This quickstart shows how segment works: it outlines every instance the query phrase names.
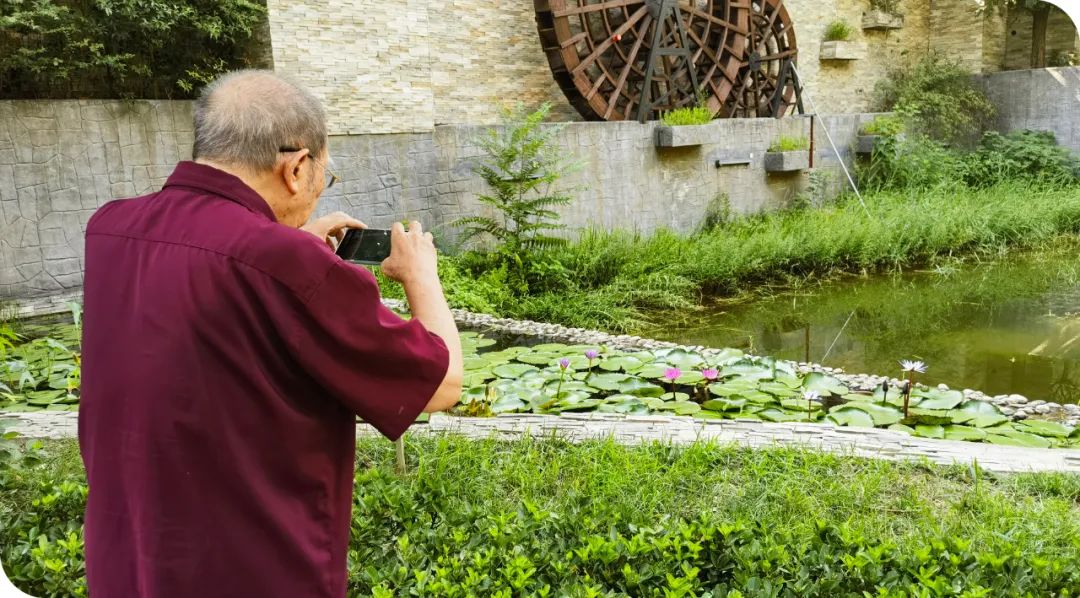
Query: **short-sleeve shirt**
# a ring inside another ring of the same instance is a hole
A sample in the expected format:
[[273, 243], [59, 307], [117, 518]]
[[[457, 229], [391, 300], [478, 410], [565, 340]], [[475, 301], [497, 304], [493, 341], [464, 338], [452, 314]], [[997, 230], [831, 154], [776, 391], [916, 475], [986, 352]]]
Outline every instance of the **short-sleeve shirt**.
[[82, 394], [79, 418], [79, 440], [90, 486], [85, 523], [86, 568], [92, 598], [344, 597], [355, 453], [355, 416], [359, 416], [391, 439], [397, 439], [425, 408], [449, 367], [446, 345], [417, 320], [405, 321], [382, 305], [372, 273], [340, 260], [320, 238], [277, 222], [267, 202], [238, 178], [206, 165], [181, 162], [159, 193], [103, 205], [88, 223], [86, 239]]

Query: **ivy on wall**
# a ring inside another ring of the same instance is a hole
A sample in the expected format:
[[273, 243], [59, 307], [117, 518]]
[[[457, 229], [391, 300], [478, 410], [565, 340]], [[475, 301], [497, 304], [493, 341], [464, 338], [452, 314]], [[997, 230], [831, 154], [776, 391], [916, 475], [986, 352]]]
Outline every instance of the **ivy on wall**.
[[57, 98], [192, 98], [200, 87], [223, 71], [250, 66], [263, 66], [259, 45], [268, 42], [259, 32], [265, 22], [265, 2], [249, 0], [5, 0], [0, 3], [0, 99]]

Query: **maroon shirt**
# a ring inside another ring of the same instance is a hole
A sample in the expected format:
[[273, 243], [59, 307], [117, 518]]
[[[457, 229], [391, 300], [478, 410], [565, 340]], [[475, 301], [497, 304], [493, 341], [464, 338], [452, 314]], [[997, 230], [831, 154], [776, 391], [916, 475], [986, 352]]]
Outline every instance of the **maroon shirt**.
[[368, 271], [341, 261], [315, 236], [277, 223], [267, 203], [238, 178], [206, 165], [180, 163], [160, 193], [106, 204], [92, 217], [87, 229], [83, 384], [78, 431], [90, 489], [85, 524], [87, 576], [91, 598], [344, 597], [355, 444], [354, 413], [394, 440], [417, 418], [445, 376], [449, 362], [445, 344], [415, 320], [406, 322], [381, 305], [376, 281]]

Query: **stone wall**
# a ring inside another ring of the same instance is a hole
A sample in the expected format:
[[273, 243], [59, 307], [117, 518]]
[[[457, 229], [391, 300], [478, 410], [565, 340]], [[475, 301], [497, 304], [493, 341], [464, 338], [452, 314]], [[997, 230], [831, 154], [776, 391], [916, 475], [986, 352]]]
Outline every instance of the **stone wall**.
[[[532, 3], [524, 0], [447, 0], [440, 2], [410, 0], [392, 5], [365, 0], [323, 0], [319, 2], [294, 3], [272, 0], [268, 2], [275, 68], [311, 86], [329, 105], [332, 131], [337, 134], [426, 132], [441, 124], [497, 124], [500, 105], [520, 101], [530, 105], [551, 100], [554, 120], [580, 121], [555, 84], [538, 39]], [[861, 18], [868, 5], [864, 0], [791, 0], [785, 2], [794, 22], [800, 50], [799, 67], [809, 95], [820, 113], [862, 112], [872, 109], [874, 86], [892, 67], [917, 60], [934, 48], [958, 57], [975, 72], [1000, 70], [1004, 57], [1004, 21], [985, 21], [975, 13], [976, 0], [901, 0], [905, 21], [903, 29], [888, 32], [861, 30]], [[823, 33], [830, 21], [842, 19], [856, 27], [855, 41], [867, 44], [867, 58], [853, 61], [822, 61], [819, 57]]]
[[1001, 131], [1012, 131], [1026, 129], [1051, 131], [1055, 134], [1058, 143], [1080, 153], [1080, 92], [1080, 67], [1057, 68], [1011, 71], [986, 75], [979, 78], [980, 84], [998, 110], [994, 128]]
[[[1005, 68], [1009, 70], [1028, 69], [1031, 65], [1032, 25], [1032, 15], [1025, 11], [1014, 11], [1008, 15], [1006, 34], [1006, 50], [1004, 60]], [[1076, 26], [1064, 12], [1055, 7], [1051, 12], [1047, 27], [1046, 52], [1048, 61], [1053, 59], [1057, 52], [1080, 52], [1080, 36], [1078, 36]]]
[[[134, 196], [159, 189], [177, 161], [188, 159], [192, 142], [191, 103], [159, 101], [9, 101], [0, 103], [0, 298], [50, 295], [81, 286], [83, 230], [94, 209], [113, 198]], [[664, 227], [687, 233], [700, 226], [709, 209], [725, 198], [735, 213], [750, 213], [786, 205], [807, 184], [807, 174], [770, 175], [763, 171], [763, 151], [781, 135], [810, 136], [810, 118], [720, 120], [708, 126], [708, 143], [695, 147], [655, 148], [655, 123], [568, 123], [558, 136], [558, 143], [581, 162], [581, 168], [565, 180], [561, 188], [572, 191], [577, 201], [563, 211], [563, 221], [573, 229], [594, 228], [651, 231]], [[336, 172], [343, 178], [321, 201], [319, 214], [341, 208], [380, 228], [403, 218], [417, 218], [434, 227], [442, 241], [453, 242], [455, 232], [446, 225], [455, 218], [481, 210], [474, 196], [485, 187], [472, 170], [481, 152], [474, 140], [486, 129], [476, 126], [443, 125], [426, 132], [379, 135], [335, 135], [330, 144]], [[819, 119], [816, 129], [817, 164], [830, 174], [834, 190], [841, 185], [837, 164], [819, 126], [825, 122], [845, 155], [863, 115], [838, 115]], [[747, 164], [716, 165], [717, 160]]]

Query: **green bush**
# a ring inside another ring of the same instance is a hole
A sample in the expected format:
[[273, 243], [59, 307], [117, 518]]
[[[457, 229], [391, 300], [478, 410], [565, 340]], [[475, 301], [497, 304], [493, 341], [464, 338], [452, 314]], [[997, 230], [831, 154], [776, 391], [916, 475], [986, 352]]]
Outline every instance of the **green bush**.
[[891, 114], [877, 116], [872, 120], [864, 124], [860, 128], [860, 133], [866, 135], [895, 136], [901, 134], [904, 130], [904, 119], [898, 115]]
[[902, 137], [885, 137], [877, 142], [868, 161], [858, 165], [857, 172], [860, 185], [864, 190], [903, 189], [921, 190], [944, 186], [963, 187], [964, 160], [961, 154], [949, 148], [941, 142], [919, 134]]
[[995, 114], [996, 110], [985, 94], [974, 85], [971, 73], [958, 62], [932, 52], [913, 66], [903, 66], [889, 71], [887, 78], [877, 83], [876, 90], [878, 108], [882, 111], [897, 111], [911, 120], [917, 132], [948, 143], [963, 143], [975, 140]]
[[809, 149], [809, 140], [805, 137], [781, 136], [778, 140], [772, 143], [768, 149], [769, 152], [781, 152], [805, 150]]
[[698, 125], [702, 125], [710, 123], [714, 116], [707, 106], [699, 106], [679, 108], [664, 112], [661, 117], [662, 124], [668, 126]]
[[94, 97], [129, 98], [180, 98], [196, 96], [197, 89], [223, 71], [248, 66], [262, 66], [251, 61], [254, 30], [264, 17], [266, 4], [249, 0], [183, 0], [164, 2], [153, 0], [6, 0], [0, 4], [0, 98], [71, 98]]
[[879, 10], [895, 16], [902, 16], [903, 12], [900, 5], [900, 0], [870, 0], [871, 8]]
[[[1076, 596], [1080, 581], [1080, 510], [1075, 502], [1080, 477], [1066, 474], [1029, 474], [1001, 477], [977, 470], [870, 461], [799, 450], [750, 450], [701, 444], [680, 448], [659, 444], [628, 448], [604, 440], [575, 445], [553, 440], [471, 441], [457, 437], [413, 438], [406, 447], [415, 475], [395, 475], [393, 445], [373, 438], [359, 439], [348, 569], [348, 596], [954, 596]], [[76, 447], [70, 443], [53, 444], [62, 453], [6, 489], [0, 513], [0, 557], [19, 588], [44, 598], [86, 595], [82, 580], [81, 519], [86, 493]], [[23, 538], [47, 538], [31, 547]]]
[[824, 34], [824, 41], [849, 41], [855, 32], [855, 28], [847, 22], [843, 20], [835, 20], [827, 25]]
[[1027, 181], [1038, 186], [1060, 186], [1073, 184], [1080, 180], [1080, 159], [1065, 148], [1058, 146], [1054, 136], [1051, 132], [1021, 131], [1005, 135], [995, 132], [986, 133], [977, 149], [965, 157], [965, 178], [968, 184], [975, 187], [987, 187], [1010, 181]]

